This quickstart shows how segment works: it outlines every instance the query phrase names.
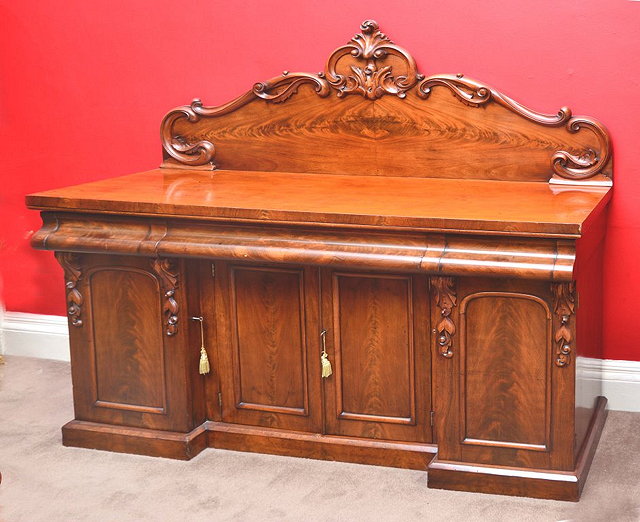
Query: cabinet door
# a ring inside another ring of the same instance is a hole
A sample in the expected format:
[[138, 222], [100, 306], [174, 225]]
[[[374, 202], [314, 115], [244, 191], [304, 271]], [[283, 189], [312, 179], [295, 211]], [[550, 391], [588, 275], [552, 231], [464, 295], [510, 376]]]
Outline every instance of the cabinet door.
[[323, 327], [327, 329], [326, 348], [334, 373], [324, 381], [326, 432], [331, 434], [400, 441], [431, 442], [430, 413], [430, 380], [427, 278], [419, 275], [391, 275], [375, 273], [356, 273], [324, 270], [322, 280]]
[[227, 422], [304, 431], [320, 432], [321, 428], [321, 406], [319, 370], [318, 269], [297, 267], [241, 265], [220, 262], [216, 264], [216, 297], [222, 409], [222, 421]]
[[56, 255], [65, 271], [70, 335], [74, 400], [76, 419], [111, 424], [186, 432], [205, 420], [194, 413], [199, 397], [188, 398], [190, 388], [197, 380], [197, 346], [190, 337], [186, 274], [183, 261], [125, 256], [81, 254], [61, 252]]
[[[551, 282], [469, 278], [433, 278], [434, 300], [434, 378], [438, 383], [434, 399], [440, 460], [520, 467], [572, 469], [573, 423], [573, 369], [556, 362], [555, 337], [560, 325], [557, 313], [563, 304], [554, 302]], [[448, 337], [445, 332], [446, 315], [454, 326], [453, 334]], [[567, 316], [568, 329], [573, 329], [571, 317]]]

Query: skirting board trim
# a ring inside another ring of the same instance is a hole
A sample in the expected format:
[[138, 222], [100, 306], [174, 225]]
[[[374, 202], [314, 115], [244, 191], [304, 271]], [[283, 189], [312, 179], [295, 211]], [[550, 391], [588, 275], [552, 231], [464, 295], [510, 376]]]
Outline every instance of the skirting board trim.
[[[0, 353], [65, 361], [69, 361], [69, 345], [67, 321], [66, 317], [14, 312], [5, 312], [0, 318], [0, 339], [4, 338], [0, 349]], [[602, 393], [608, 400], [609, 410], [640, 412], [640, 361], [627, 361], [578, 358], [578, 371], [583, 379], [596, 381], [602, 378]]]
[[14, 355], [66, 361], [70, 360], [69, 338], [67, 318], [63, 316], [56, 316], [7, 311], [0, 318], [0, 338], [2, 338], [2, 352], [6, 355]]

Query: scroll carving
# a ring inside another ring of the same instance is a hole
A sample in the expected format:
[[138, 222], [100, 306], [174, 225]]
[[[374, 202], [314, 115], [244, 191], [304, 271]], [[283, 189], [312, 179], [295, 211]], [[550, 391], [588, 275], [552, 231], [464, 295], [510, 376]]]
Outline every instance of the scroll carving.
[[306, 84], [310, 84], [314, 87], [317, 94], [321, 97], [327, 97], [330, 93], [330, 85], [321, 75], [317, 75], [306, 73], [291, 73], [284, 71], [282, 75], [263, 82], [256, 83], [253, 88], [253, 93], [257, 96], [265, 100], [275, 103], [282, 103], [296, 93], [300, 85]]
[[[376, 99], [385, 94], [392, 94], [402, 98], [406, 97], [406, 92], [414, 86], [422, 77], [418, 72], [414, 58], [404, 49], [396, 45], [383, 33], [379, 29], [377, 22], [370, 20], [366, 20], [361, 25], [361, 33], [356, 34], [348, 44], [335, 50], [329, 58], [326, 67], [326, 77], [332, 87], [337, 90], [338, 97], [353, 93], [361, 95], [369, 99]], [[381, 63], [390, 54], [396, 55], [404, 62], [405, 70], [395, 76], [391, 66]], [[348, 66], [353, 74], [339, 74], [336, 69], [341, 59], [347, 55], [352, 63]]]
[[56, 252], [55, 255], [58, 261], [63, 268], [65, 273], [67, 306], [67, 311], [71, 324], [76, 327], [81, 327], [83, 324], [81, 317], [84, 298], [77, 287], [78, 283], [82, 277], [82, 270], [80, 257], [78, 254], [70, 252]]
[[446, 87], [459, 100], [470, 107], [476, 108], [495, 103], [536, 124], [553, 127], [564, 126], [567, 132], [575, 133], [585, 129], [596, 135], [599, 150], [588, 149], [580, 151], [557, 150], [551, 155], [549, 167], [556, 175], [569, 180], [585, 180], [603, 172], [611, 156], [611, 143], [606, 129], [597, 121], [583, 117], [573, 117], [569, 108], [563, 107], [555, 114], [538, 113], [487, 86], [459, 75], [438, 75], [426, 77], [419, 72], [415, 60], [408, 51], [392, 42], [387, 35], [380, 31], [377, 22], [368, 19], [360, 25], [360, 31], [347, 44], [336, 49], [328, 58], [324, 72], [314, 74], [301, 72], [293, 73], [285, 72], [280, 76], [255, 84], [251, 90], [233, 101], [218, 107], [205, 107], [198, 98], [189, 105], [176, 108], [166, 115], [161, 126], [161, 137], [166, 156], [186, 165], [214, 167], [215, 147], [210, 141], [201, 140], [190, 143], [182, 136], [174, 131], [175, 123], [182, 119], [194, 124], [204, 117], [218, 117], [233, 111], [258, 98], [271, 103], [282, 103], [291, 98], [302, 84], [310, 84], [319, 96], [324, 97], [335, 91], [338, 98], [349, 94], [360, 95], [370, 100], [376, 100], [387, 94], [405, 98], [408, 92], [415, 88], [418, 96], [424, 99], [429, 98], [433, 87]]
[[578, 156], [565, 151], [556, 151], [551, 158], [551, 166], [555, 174], [567, 179], [586, 179], [592, 177], [601, 172], [608, 162], [610, 157], [611, 151], [610, 139], [605, 128], [596, 121], [580, 117], [572, 117], [571, 110], [567, 107], [562, 107], [556, 115], [549, 115], [536, 112], [531, 110], [512, 99], [474, 80], [465, 79], [462, 74], [456, 76], [448, 75], [430, 76], [421, 81], [418, 86], [418, 95], [423, 98], [428, 98], [434, 86], [443, 86], [449, 89], [455, 97], [470, 107], [479, 107], [488, 103], [493, 102], [535, 123], [547, 126], [555, 127], [565, 125], [568, 132], [574, 133], [584, 128], [588, 129], [595, 134], [599, 142], [601, 154], [589, 148], [582, 155]]
[[251, 92], [219, 107], [204, 107], [200, 99], [194, 99], [190, 105], [176, 108], [165, 115], [161, 124], [161, 139], [165, 153], [181, 163], [192, 166], [211, 164], [215, 153], [215, 146], [210, 141], [202, 140], [190, 145], [180, 134], [175, 134], [173, 129], [176, 121], [186, 119], [191, 123], [196, 123], [203, 117], [209, 117], [220, 116], [231, 112], [245, 105], [254, 97]]
[[440, 309], [440, 315], [441, 317], [436, 326], [436, 338], [440, 353], [443, 357], [448, 358], [453, 357], [453, 336], [456, 332], [456, 328], [451, 316], [452, 310], [456, 306], [457, 302], [455, 287], [455, 282], [453, 277], [439, 277], [431, 277], [431, 287], [436, 306]]
[[152, 265], [154, 270], [161, 280], [164, 295], [163, 310], [165, 321], [165, 331], [167, 336], [172, 336], [176, 334], [178, 330], [178, 320], [179, 306], [175, 298], [175, 293], [179, 283], [179, 275], [178, 270], [174, 261], [166, 258], [158, 258], [153, 260]]
[[564, 367], [569, 365], [571, 361], [572, 345], [572, 335], [570, 327], [570, 321], [571, 317], [575, 312], [576, 299], [575, 282], [552, 283], [552, 289], [554, 300], [554, 312], [558, 316], [560, 323], [555, 332], [554, 339], [557, 347], [555, 364], [559, 367]]

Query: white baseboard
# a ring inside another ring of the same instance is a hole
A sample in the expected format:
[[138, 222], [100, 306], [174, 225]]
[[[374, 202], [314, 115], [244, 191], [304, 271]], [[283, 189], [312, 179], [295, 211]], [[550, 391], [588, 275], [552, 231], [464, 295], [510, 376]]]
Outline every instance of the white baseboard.
[[636, 412], [640, 412], [640, 361], [629, 361], [583, 358], [579, 358], [578, 365], [578, 372], [582, 379], [595, 381], [602, 380], [602, 393], [608, 400], [608, 408], [612, 410]]
[[[69, 361], [69, 345], [67, 321], [66, 317], [13, 312], [4, 312], [4, 315], [0, 314], [0, 347], [5, 354]], [[578, 367], [582, 379], [597, 381], [602, 378], [603, 395], [607, 397], [609, 409], [623, 411], [640, 412], [640, 361], [625, 361], [579, 358]]]
[[67, 317], [14, 312], [5, 312], [0, 318], [0, 335], [3, 339], [2, 343], [3, 353], [7, 355], [14, 355], [66, 361], [70, 361], [70, 355]]

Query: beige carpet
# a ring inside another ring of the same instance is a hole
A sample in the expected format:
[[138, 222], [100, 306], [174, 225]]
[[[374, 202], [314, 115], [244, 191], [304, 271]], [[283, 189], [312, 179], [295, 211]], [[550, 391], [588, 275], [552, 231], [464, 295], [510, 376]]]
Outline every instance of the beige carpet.
[[69, 364], [26, 358], [6, 357], [6, 365], [0, 367], [0, 470], [4, 478], [0, 488], [0, 521], [68, 521], [85, 520], [108, 521], [152, 520], [329, 521], [556, 521], [563, 520], [616, 522], [640, 520], [640, 414], [611, 412], [580, 504], [572, 503], [443, 491], [427, 489], [424, 472], [208, 449], [189, 462], [62, 447], [59, 427], [73, 417]]

